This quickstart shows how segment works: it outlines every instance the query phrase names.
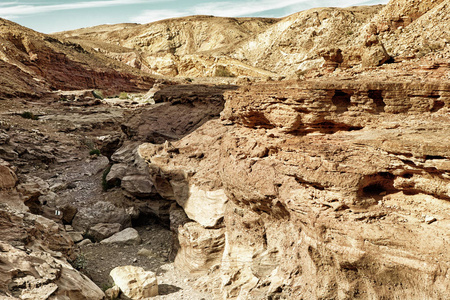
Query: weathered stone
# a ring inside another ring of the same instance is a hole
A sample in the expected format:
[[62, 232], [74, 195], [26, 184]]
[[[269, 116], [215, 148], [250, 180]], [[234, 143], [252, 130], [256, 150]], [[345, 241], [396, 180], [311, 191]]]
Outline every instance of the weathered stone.
[[72, 240], [76, 243], [80, 242], [84, 239], [82, 233], [80, 232], [68, 232], [68, 233]]
[[79, 245], [77, 246], [84, 246], [92, 244], [92, 241], [89, 239], [85, 239], [83, 240], [77, 244]]
[[71, 224], [74, 218], [78, 211], [78, 208], [75, 206], [71, 204], [67, 204], [63, 206], [58, 209], [62, 212], [62, 217], [63, 221], [67, 223], [67, 224]]
[[[103, 299], [104, 295], [100, 288], [86, 277], [74, 269], [66, 261], [59, 259], [53, 257], [49, 254], [40, 250], [35, 250], [31, 252], [22, 251], [5, 243], [0, 240], [0, 258], [2, 262], [2, 268], [0, 268], [0, 290], [8, 294], [17, 296], [21, 299], [65, 299], [69, 294], [71, 299], [86, 299], [99, 300]], [[22, 274], [26, 274], [26, 276], [16, 276], [17, 273]]]
[[15, 245], [20, 245], [25, 246], [28, 248], [44, 250], [63, 253], [67, 257], [71, 257], [73, 253], [73, 241], [67, 233], [61, 230], [57, 223], [41, 216], [35, 215], [28, 213], [19, 212], [3, 205], [0, 205], [0, 232], [2, 233], [0, 236], [0, 240]]
[[371, 46], [364, 50], [364, 52], [362, 58], [362, 66], [365, 67], [374, 67], [379, 66], [383, 64], [390, 59], [389, 55], [381, 44], [377, 44]]
[[116, 186], [119, 186], [123, 178], [126, 174], [128, 170], [128, 168], [127, 164], [120, 163], [118, 164], [114, 164], [111, 168], [109, 172], [106, 177], [108, 184]]
[[121, 224], [117, 223], [99, 223], [89, 229], [88, 234], [90, 237], [94, 239], [94, 241], [99, 242], [119, 232], [121, 228]]
[[204, 190], [194, 185], [189, 187], [189, 194], [187, 197], [184, 195], [180, 195], [177, 198], [177, 203], [182, 207], [183, 207], [188, 217], [205, 227], [213, 227], [217, 225], [219, 221], [223, 219], [226, 204], [228, 200], [227, 196], [225, 194], [224, 190], [220, 190], [210, 191]]
[[142, 175], [128, 175], [124, 177], [123, 176], [121, 185], [123, 189], [124, 189], [132, 195], [138, 197], [147, 197], [155, 194], [156, 192], [154, 185], [152, 181], [148, 176]]
[[18, 180], [16, 175], [9, 167], [2, 165], [0, 165], [0, 190], [3, 189], [8, 189], [12, 188], [16, 186]]
[[117, 285], [110, 288], [105, 291], [105, 296], [106, 294], [107, 299], [112, 300], [119, 299], [120, 289]]
[[120, 208], [109, 202], [103, 201], [98, 201], [91, 206], [79, 208], [77, 213], [72, 221], [72, 225], [75, 230], [81, 231], [85, 231], [96, 224], [101, 223], [117, 223], [121, 224], [123, 229], [131, 225], [131, 219], [130, 215], [126, 212], [124, 208]]
[[113, 269], [110, 273], [110, 275], [113, 279], [115, 284], [119, 287], [123, 294], [133, 300], [148, 299], [146, 298], [157, 296], [158, 294], [158, 285], [156, 276], [154, 272], [146, 271], [142, 267], [127, 266], [121, 266]]
[[196, 222], [188, 222], [183, 226], [178, 228], [177, 237], [179, 244], [179, 248], [175, 260], [175, 266], [180, 269], [195, 274], [205, 274], [213, 265], [220, 264], [225, 242], [225, 231], [223, 228], [219, 229], [206, 229]]
[[127, 228], [115, 234], [108, 238], [101, 241], [100, 243], [105, 244], [116, 244], [133, 245], [137, 245], [141, 243], [141, 238], [136, 230], [132, 228]]
[[[222, 280], [221, 289], [225, 298], [261, 299], [266, 298], [326, 298], [339, 299], [363, 291], [371, 297], [390, 297], [394, 294], [400, 297], [424, 298], [443, 297], [450, 283], [439, 270], [448, 268], [445, 239], [445, 225], [450, 219], [446, 206], [449, 198], [448, 176], [445, 163], [450, 156], [448, 141], [449, 120], [447, 110], [449, 103], [450, 87], [447, 82], [422, 82], [398, 83], [373, 80], [313, 81], [255, 84], [227, 93], [222, 120], [212, 120], [166, 149], [163, 145], [143, 144], [139, 149], [140, 155], [148, 161], [151, 176], [165, 181], [164, 194], [170, 195], [170, 187], [176, 200], [189, 199], [191, 187], [195, 186], [204, 191], [223, 190], [227, 198], [222, 225], [225, 231], [225, 244], [215, 243], [203, 226], [173, 213], [171, 228], [176, 235], [178, 241], [176, 264], [189, 271], [208, 265], [207, 255], [214, 261], [207, 274], [207, 281]], [[375, 282], [382, 282], [383, 287], [361, 281], [360, 272]], [[431, 212], [438, 221], [428, 225], [424, 218]], [[431, 273], [439, 279], [425, 284]], [[219, 258], [209, 249], [224, 252]], [[446, 257], [436, 261], [441, 254]]]

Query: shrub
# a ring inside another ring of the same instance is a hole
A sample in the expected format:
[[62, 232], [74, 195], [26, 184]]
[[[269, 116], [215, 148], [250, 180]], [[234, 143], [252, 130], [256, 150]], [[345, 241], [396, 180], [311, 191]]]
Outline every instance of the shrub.
[[99, 149], [93, 149], [91, 150], [90, 150], [89, 154], [92, 155], [100, 155], [101, 153]]
[[94, 90], [93, 92], [92, 90], [92, 93], [94, 97], [95, 98], [99, 99], [103, 99], [104, 98], [103, 95], [102, 91], [98, 90]]
[[105, 192], [110, 189], [114, 187], [114, 185], [107, 182], [106, 178], [109, 173], [111, 169], [112, 165], [109, 165], [104, 171], [102, 175], [102, 188]]
[[222, 65], [220, 65], [216, 67], [215, 72], [215, 76], [218, 77], [235, 77], [235, 75], [231, 72], [224, 66]]
[[38, 120], [40, 118], [32, 113], [33, 112], [25, 111], [27, 112], [23, 112], [20, 116], [23, 118], [34, 120]]
[[121, 92], [119, 96], [119, 99], [128, 99], [128, 94], [125, 92]]
[[79, 253], [75, 260], [71, 262], [72, 267], [76, 269], [76, 270], [80, 270], [84, 269], [87, 265], [87, 260], [84, 254], [85, 253]]

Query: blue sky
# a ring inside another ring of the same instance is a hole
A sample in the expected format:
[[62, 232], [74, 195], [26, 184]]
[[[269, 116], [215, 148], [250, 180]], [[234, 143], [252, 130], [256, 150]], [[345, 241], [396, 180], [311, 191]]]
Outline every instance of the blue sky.
[[41, 32], [48, 33], [103, 24], [128, 23], [148, 23], [162, 19], [200, 14], [207, 15], [235, 17], [253, 16], [260, 17], [282, 17], [303, 10], [315, 7], [325, 7], [330, 6], [345, 7], [359, 5], [385, 4], [389, 0], [265, 0], [224, 0], [220, 1], [204, 0], [97, 0], [93, 1], [73, 0], [0, 0], [0, 17], [7, 19]]

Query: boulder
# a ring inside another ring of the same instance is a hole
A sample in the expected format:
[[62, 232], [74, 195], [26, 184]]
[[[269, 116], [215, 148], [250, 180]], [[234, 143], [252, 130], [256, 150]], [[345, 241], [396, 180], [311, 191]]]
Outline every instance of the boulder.
[[122, 180], [122, 178], [126, 175], [128, 168], [127, 164], [122, 163], [118, 163], [120, 164], [114, 164], [111, 168], [109, 172], [106, 177], [106, 180], [109, 185], [119, 186]]
[[136, 229], [131, 228], [127, 228], [127, 229], [121, 231], [115, 234], [108, 238], [101, 241], [100, 243], [105, 244], [115, 244], [132, 245], [136, 245], [140, 244], [142, 240], [138, 233]]
[[62, 212], [63, 217], [62, 218], [65, 223], [70, 224], [71, 224], [74, 218], [78, 211], [78, 208], [75, 206], [71, 204], [67, 204], [58, 209]]
[[128, 175], [123, 177], [121, 187], [132, 195], [138, 197], [147, 197], [156, 194], [156, 189], [155, 191], [154, 185], [152, 181], [148, 175]]
[[2, 165], [0, 165], [0, 190], [3, 189], [8, 189], [12, 188], [16, 186], [18, 180], [16, 175], [9, 167]]
[[84, 239], [82, 233], [80, 232], [68, 232], [69, 235], [74, 242], [75, 243], [81, 242]]
[[126, 266], [121, 266], [113, 269], [110, 273], [110, 275], [114, 281], [115, 284], [119, 287], [123, 294], [133, 300], [146, 299], [150, 297], [158, 296], [158, 285], [156, 276], [154, 272], [146, 271], [142, 267]]
[[121, 227], [121, 224], [117, 223], [99, 223], [89, 229], [88, 234], [94, 241], [99, 242], [119, 232]]
[[78, 231], [84, 231], [88, 229], [96, 224], [103, 223], [118, 223], [122, 225], [122, 229], [131, 226], [131, 219], [130, 215], [126, 212], [124, 208], [117, 207], [113, 204], [109, 202], [105, 201], [98, 201], [93, 205], [84, 207], [80, 207], [72, 222], [74, 229]]
[[373, 35], [366, 39], [362, 57], [362, 67], [374, 67], [379, 66], [383, 64], [391, 58], [383, 45], [376, 36]]

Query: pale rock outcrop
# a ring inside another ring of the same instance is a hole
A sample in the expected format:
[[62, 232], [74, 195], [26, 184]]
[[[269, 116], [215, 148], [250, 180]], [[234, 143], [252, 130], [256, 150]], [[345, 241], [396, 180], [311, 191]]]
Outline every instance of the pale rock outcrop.
[[118, 286], [124, 295], [133, 300], [147, 299], [158, 295], [158, 286], [157, 279], [155, 273], [149, 271], [145, 271], [143, 268], [132, 266], [121, 266], [113, 269], [110, 274], [116, 286]]
[[176, 194], [178, 204], [183, 207], [187, 215], [190, 219], [194, 220], [206, 228], [216, 226], [223, 217], [225, 209], [225, 206], [228, 200], [224, 190], [206, 191], [201, 189], [194, 185], [189, 188], [189, 193], [188, 197], [180, 197]]
[[115, 244], [132, 245], [136, 245], [140, 244], [142, 240], [137, 230], [133, 228], [128, 228], [114, 234], [108, 238], [104, 239], [99, 243], [106, 244]]
[[101, 300], [104, 296], [102, 290], [86, 277], [77, 271], [69, 264], [63, 260], [53, 257], [49, 254], [40, 250], [24, 251], [0, 241], [0, 257], [2, 264], [0, 267], [0, 289], [2, 292], [21, 299], [40, 299], [44, 300], [69, 299], [84, 299]]
[[179, 248], [174, 262], [176, 267], [192, 274], [203, 274], [209, 270], [213, 266], [220, 264], [225, 241], [225, 232], [224, 228], [216, 229], [206, 229], [197, 222], [189, 222], [177, 228], [177, 239], [179, 244]]

